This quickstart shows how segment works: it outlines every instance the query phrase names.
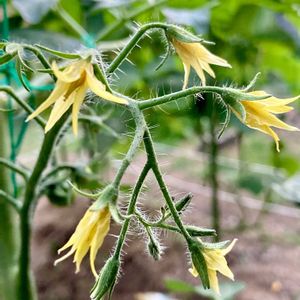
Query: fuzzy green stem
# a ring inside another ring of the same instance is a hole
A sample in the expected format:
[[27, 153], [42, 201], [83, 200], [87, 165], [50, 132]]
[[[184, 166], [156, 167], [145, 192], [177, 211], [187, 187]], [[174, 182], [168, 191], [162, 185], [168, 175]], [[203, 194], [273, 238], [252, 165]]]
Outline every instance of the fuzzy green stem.
[[167, 29], [168, 25], [163, 23], [157, 22], [153, 22], [155, 23], [149, 23], [142, 26], [139, 29], [132, 37], [130, 41], [128, 43], [120, 52], [112, 62], [107, 69], [107, 73], [113, 73], [120, 65], [126, 58], [137, 44], [142, 37], [145, 33], [147, 31], [154, 28], [159, 29]]
[[149, 129], [147, 128], [145, 132], [144, 139], [145, 148], [147, 153], [148, 159], [148, 160], [151, 164], [151, 167], [158, 183], [161, 190], [168, 206], [175, 222], [178, 227], [186, 240], [188, 244], [190, 244], [192, 240], [191, 236], [190, 236], [182, 222], [179, 215], [171, 196], [165, 183], [161, 172], [159, 166], [158, 162], [154, 148], [152, 138]]
[[138, 105], [141, 110], [148, 109], [148, 108], [163, 104], [176, 100], [189, 96], [194, 95], [200, 93], [215, 93], [220, 94], [227, 91], [232, 93], [232, 89], [224, 87], [208, 86], [195, 86], [197, 87], [192, 87], [185, 90], [178, 91], [170, 94], [155, 98], [153, 98], [148, 100], [140, 101]]
[[33, 170], [30, 176], [26, 187], [23, 204], [20, 215], [21, 219], [20, 225], [21, 237], [21, 248], [19, 262], [20, 267], [18, 279], [18, 300], [29, 300], [36, 299], [35, 292], [31, 279], [32, 275], [30, 271], [30, 245], [32, 224], [32, 218], [37, 201], [36, 192], [42, 173], [46, 168], [56, 142], [59, 132], [65, 121], [67, 114], [54, 126], [54, 128], [46, 134], [40, 150], [39, 155]]
[[[148, 163], [146, 163], [136, 183], [133, 191], [131, 197], [127, 211], [127, 215], [129, 216], [133, 215], [138, 197], [145, 179], [148, 173], [152, 166]], [[131, 218], [126, 218], [122, 226], [120, 234], [117, 243], [114, 253], [114, 256], [118, 259], [120, 259], [121, 251], [126, 238], [126, 235], [130, 224]]]
[[129, 107], [130, 110], [134, 118], [136, 125], [136, 129], [135, 133], [134, 138], [128, 151], [125, 157], [122, 161], [121, 165], [114, 179], [113, 184], [116, 188], [118, 188], [120, 184], [122, 178], [125, 172], [132, 160], [141, 142], [142, 141], [146, 126], [146, 123], [143, 116], [140, 112], [136, 106], [135, 102], [130, 102]]
[[219, 185], [218, 182], [218, 167], [217, 163], [218, 153], [218, 147], [216, 134], [215, 130], [216, 116], [215, 112], [214, 101], [211, 101], [212, 110], [210, 118], [210, 171], [209, 173], [210, 179], [212, 196], [211, 194], [211, 208], [212, 222], [212, 226], [216, 231], [217, 235], [215, 236], [215, 240], [218, 241], [220, 237], [220, 212], [218, 194]]

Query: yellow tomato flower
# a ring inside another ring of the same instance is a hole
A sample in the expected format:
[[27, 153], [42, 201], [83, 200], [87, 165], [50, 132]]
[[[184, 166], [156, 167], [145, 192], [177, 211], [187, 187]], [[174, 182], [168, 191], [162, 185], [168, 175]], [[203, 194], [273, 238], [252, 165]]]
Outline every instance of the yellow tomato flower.
[[[262, 100], [255, 100], [251, 101], [247, 100], [241, 100], [240, 102], [243, 106], [246, 112], [246, 117], [244, 121], [245, 125], [249, 127], [260, 131], [271, 136], [274, 140], [276, 144], [276, 148], [278, 152], [280, 151], [279, 146], [279, 142], [280, 140], [278, 136], [270, 127], [273, 127], [290, 131], [298, 131], [299, 129], [295, 127], [289, 125], [279, 119], [274, 115], [289, 112], [294, 108], [286, 105], [300, 98], [299, 96], [291, 98], [284, 99], [280, 99], [273, 96]], [[256, 96], [265, 96], [268, 94], [263, 91], [255, 91], [247, 93]], [[240, 114], [231, 107], [232, 110], [239, 119], [243, 122]]]
[[[238, 239], [234, 239], [230, 244], [229, 246], [223, 249], [203, 249], [203, 254], [207, 267], [208, 274], [210, 286], [217, 294], [220, 294], [220, 292], [218, 280], [217, 275], [217, 271], [224, 275], [232, 280], [234, 280], [234, 276], [232, 272], [229, 268], [226, 261], [225, 256], [226, 255], [231, 251], [235, 244], [237, 240]], [[195, 267], [193, 265], [193, 268], [189, 270], [194, 277], [198, 277], [198, 273]]]
[[215, 78], [215, 72], [211, 69], [210, 64], [231, 68], [231, 65], [225, 60], [213, 54], [209, 51], [200, 43], [189, 43], [183, 42], [173, 38], [172, 43], [183, 64], [185, 73], [184, 80], [183, 89], [185, 89], [188, 83], [189, 76], [190, 72], [190, 67], [192, 66], [196, 72], [204, 86], [206, 85], [206, 81], [204, 73], [205, 70], [211, 77]]
[[75, 231], [67, 243], [63, 247], [58, 250], [58, 254], [70, 247], [72, 248], [62, 257], [56, 260], [54, 264], [56, 264], [64, 260], [75, 253], [73, 261], [76, 265], [76, 273], [80, 271], [80, 265], [82, 260], [90, 249], [90, 266], [93, 273], [96, 278], [98, 276], [95, 267], [95, 261], [96, 255], [104, 240], [104, 239], [108, 233], [110, 226], [110, 221], [111, 215], [109, 210], [106, 206], [105, 208], [95, 211], [87, 210], [85, 214], [77, 226]]
[[61, 72], [55, 62], [53, 62], [52, 67], [54, 73], [57, 78], [57, 81], [54, 89], [50, 95], [27, 119], [28, 121], [34, 118], [53, 104], [54, 105], [44, 131], [48, 132], [72, 105], [72, 125], [74, 134], [77, 135], [78, 131], [78, 116], [81, 104], [83, 103], [87, 90], [89, 89], [102, 98], [106, 100], [122, 104], [126, 104], [129, 102], [106, 91], [105, 90], [105, 85], [95, 77], [92, 63], [85, 59], [81, 59], [71, 63]]

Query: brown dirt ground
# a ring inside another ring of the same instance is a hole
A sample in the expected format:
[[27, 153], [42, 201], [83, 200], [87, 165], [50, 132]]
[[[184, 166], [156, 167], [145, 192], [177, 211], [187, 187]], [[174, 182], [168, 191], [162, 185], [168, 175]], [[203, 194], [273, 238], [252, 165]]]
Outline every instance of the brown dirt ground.
[[[222, 218], [222, 227], [226, 228], [223, 239], [231, 239], [237, 236], [239, 240], [232, 252], [228, 256], [228, 260], [237, 280], [246, 283], [246, 288], [238, 295], [237, 300], [292, 300], [300, 298], [300, 210], [298, 217], [291, 217], [270, 213], [263, 218], [259, 227], [247, 229], [241, 232], [234, 230], [240, 220], [241, 214], [236, 204], [221, 200]], [[57, 258], [56, 250], [67, 241], [89, 204], [85, 199], [78, 199], [72, 206], [63, 208], [52, 206], [46, 199], [42, 199], [38, 206], [35, 222], [32, 252], [32, 261], [37, 283], [40, 299], [45, 300], [89, 300], [89, 291], [93, 283], [93, 278], [89, 269], [88, 260], [84, 260], [80, 273], [75, 275], [71, 258], [54, 267], [53, 262]], [[145, 239], [133, 229], [123, 255], [122, 271], [113, 298], [117, 300], [132, 300], [137, 292], [146, 291], [164, 291], [164, 278], [173, 278], [185, 280], [196, 284], [200, 283], [189, 274], [186, 250], [182, 241], [179, 237], [173, 234], [162, 234], [161, 240], [166, 248], [161, 261], [155, 262], [147, 254], [145, 250]], [[192, 206], [186, 213], [186, 223], [202, 226], [209, 226], [210, 222], [209, 214], [210, 208], [208, 195], [203, 192], [203, 187], [198, 184], [198, 191], [194, 192]], [[142, 203], [150, 203], [150, 209], [159, 207], [161, 197], [152, 177], [147, 182], [148, 189], [143, 192]], [[114, 234], [118, 233], [119, 227], [113, 224], [111, 234], [98, 254], [96, 265], [100, 268], [112, 249], [115, 239]], [[177, 197], [189, 191], [188, 185], [181, 184], [168, 177], [168, 181], [172, 194]], [[127, 182], [133, 182], [140, 167], [139, 163], [128, 170], [130, 171], [126, 178]], [[161, 157], [164, 172], [170, 169], [170, 157]], [[257, 214], [257, 210], [247, 209], [247, 218], [249, 222], [254, 219]], [[177, 171], [172, 173], [182, 180], [186, 180], [187, 175]], [[178, 295], [177, 299], [187, 299], [186, 295]], [[192, 299], [202, 299], [198, 296]]]

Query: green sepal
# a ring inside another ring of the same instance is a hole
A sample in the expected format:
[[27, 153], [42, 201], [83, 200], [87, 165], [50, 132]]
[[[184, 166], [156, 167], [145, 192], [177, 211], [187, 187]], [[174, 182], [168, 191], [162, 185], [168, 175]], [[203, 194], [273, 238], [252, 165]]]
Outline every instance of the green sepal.
[[246, 88], [241, 91], [246, 92], [253, 88], [258, 78], [261, 74], [261, 72], [258, 72], [247, 86]]
[[118, 190], [114, 185], [110, 184], [111, 185], [108, 185], [101, 191], [99, 196], [89, 209], [92, 211], [97, 211], [102, 209], [107, 206], [108, 206], [109, 203], [112, 202], [116, 201], [118, 196]]
[[16, 69], [18, 77], [23, 87], [29, 92], [31, 91], [29, 87], [24, 79], [23, 74], [22, 65], [19, 58], [17, 58], [16, 61]]
[[170, 24], [170, 25], [167, 26], [166, 32], [170, 37], [185, 43], [193, 43], [202, 42], [203, 40], [203, 39], [180, 27], [175, 25]]
[[211, 243], [199, 241], [199, 242], [201, 245], [203, 247], [207, 249], [215, 250], [216, 249], [223, 249], [227, 247], [230, 242], [230, 240], [225, 240], [227, 241], [224, 241], [216, 243]]
[[16, 54], [17, 53], [5, 53], [4, 55], [0, 56], [0, 65], [2, 65], [8, 62], [14, 58]]
[[194, 241], [189, 245], [189, 249], [191, 256], [192, 262], [198, 273], [202, 282], [204, 289], [208, 289], [210, 288], [210, 284], [208, 274], [207, 265], [204, 256], [203, 256], [200, 244], [198, 242]]
[[117, 202], [116, 199], [109, 202], [109, 210], [113, 219], [117, 224], [121, 224], [123, 223], [123, 219], [119, 211], [117, 206]]
[[22, 49], [19, 49], [17, 53], [18, 54], [18, 58], [22, 66], [26, 69], [31, 72], [35, 72], [31, 67], [27, 65], [27, 64], [24, 60], [22, 55], [23, 53]]
[[62, 58], [69, 59], [77, 59], [81, 58], [81, 55], [74, 53], [67, 53], [52, 49], [38, 44], [35, 44], [36, 47], [40, 49], [45, 51]]
[[164, 56], [163, 56], [161, 61], [155, 69], [155, 71], [159, 70], [164, 64], [170, 55], [171, 53], [171, 47], [170, 42], [165, 32], [164, 31], [165, 35], [165, 39], [167, 44], [167, 48], [165, 53]]
[[229, 107], [228, 106], [227, 104], [226, 107], [226, 113], [225, 120], [221, 129], [219, 133], [218, 134], [217, 138], [220, 139], [220, 138], [224, 132], [227, 127], [228, 127], [231, 117], [231, 111]]
[[240, 116], [242, 122], [245, 122], [246, 118], [246, 111], [244, 107], [240, 102], [235, 100], [236, 101], [232, 101], [231, 105], [230, 105], [233, 110]]
[[101, 300], [103, 296], [104, 296], [108, 291], [110, 295], [114, 286], [118, 275], [120, 264], [119, 260], [113, 256], [112, 255], [106, 262], [100, 273], [98, 278], [95, 284], [92, 289], [90, 294], [91, 300]]
[[215, 229], [204, 228], [196, 226], [195, 226], [190, 225], [185, 227], [189, 234], [194, 237], [201, 236], [216, 236], [216, 232]]
[[88, 193], [80, 189], [70, 181], [68, 179], [67, 183], [71, 186], [74, 191], [80, 195], [82, 195], [82, 196], [96, 200], [99, 197], [100, 193], [94, 193], [96, 194], [90, 193]]

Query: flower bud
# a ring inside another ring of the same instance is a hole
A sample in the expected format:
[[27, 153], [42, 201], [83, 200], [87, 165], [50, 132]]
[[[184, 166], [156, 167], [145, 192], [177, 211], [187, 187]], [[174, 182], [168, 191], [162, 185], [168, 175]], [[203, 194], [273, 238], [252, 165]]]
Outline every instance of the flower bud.
[[156, 261], [160, 259], [161, 255], [161, 248], [158, 240], [153, 237], [153, 234], [150, 239], [149, 237], [148, 245], [147, 246], [149, 253]]
[[108, 292], [111, 292], [115, 284], [118, 274], [120, 263], [118, 259], [113, 256], [108, 259], [106, 263], [102, 269], [96, 282], [94, 286], [91, 291], [90, 298], [93, 300], [101, 300], [104, 295]]
[[189, 193], [175, 203], [176, 210], [179, 212], [185, 211], [185, 210], [189, 205], [193, 196], [191, 193]]

